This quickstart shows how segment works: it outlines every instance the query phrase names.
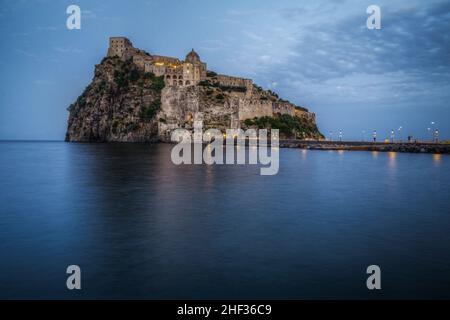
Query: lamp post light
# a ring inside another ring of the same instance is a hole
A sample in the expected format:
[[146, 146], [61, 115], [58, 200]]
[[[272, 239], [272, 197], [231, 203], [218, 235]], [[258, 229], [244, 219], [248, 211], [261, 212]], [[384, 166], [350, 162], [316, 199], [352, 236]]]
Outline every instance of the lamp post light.
[[394, 143], [395, 133], [395, 132], [392, 128], [391, 130], [391, 143]]
[[343, 133], [341, 129], [339, 132], [339, 141], [342, 141]]
[[401, 133], [402, 127], [401, 125], [398, 129], [398, 138], [399, 142], [402, 142]]
[[434, 141], [435, 139], [435, 131], [434, 127], [436, 123], [435, 121], [431, 121], [430, 124], [430, 128], [431, 140]]
[[432, 136], [431, 129], [429, 126], [427, 129], [428, 131], [428, 135], [431, 139], [432, 141]]
[[437, 143], [439, 142], [439, 131], [437, 128], [434, 133], [434, 142]]
[[377, 132], [375, 129], [373, 132], [373, 142], [376, 142], [377, 138]]

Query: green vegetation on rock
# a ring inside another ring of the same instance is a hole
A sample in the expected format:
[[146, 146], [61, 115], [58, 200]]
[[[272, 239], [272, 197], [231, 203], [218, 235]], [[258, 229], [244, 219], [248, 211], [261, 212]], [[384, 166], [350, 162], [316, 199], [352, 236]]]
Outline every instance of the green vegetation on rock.
[[141, 117], [139, 118], [149, 120], [147, 119], [152, 119], [160, 109], [161, 105], [161, 101], [159, 100], [154, 100], [151, 104], [146, 106], [142, 106], [139, 115]]
[[[130, 59], [124, 61], [116, 57], [106, 57], [95, 68], [94, 78], [91, 83], [68, 109], [70, 113], [69, 118], [68, 131], [66, 135], [66, 141], [153, 141], [157, 127], [158, 120], [156, 116], [161, 107], [161, 93], [165, 85], [163, 77], [158, 77], [141, 69]], [[85, 119], [90, 119], [89, 124]]]
[[298, 138], [302, 139], [304, 138], [321, 136], [316, 127], [299, 117], [286, 114], [280, 115], [278, 114], [273, 117], [266, 116], [252, 119], [246, 119], [244, 123], [246, 127], [255, 127], [259, 129], [280, 129], [280, 137], [285, 138]]

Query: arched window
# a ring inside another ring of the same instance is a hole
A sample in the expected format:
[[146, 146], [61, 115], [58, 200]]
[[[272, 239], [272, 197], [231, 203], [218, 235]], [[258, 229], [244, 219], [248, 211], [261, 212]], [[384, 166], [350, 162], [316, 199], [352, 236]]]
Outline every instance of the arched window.
[[182, 75], [181, 75], [177, 78], [182, 79]]
[[169, 79], [170, 79], [170, 75], [167, 75], [166, 78]]
[[177, 85], [177, 81], [175, 79], [173, 82], [173, 85]]
[[185, 83], [186, 85], [190, 85], [190, 81], [188, 79]]
[[179, 85], [183, 85], [183, 81], [181, 80], [179, 80]]

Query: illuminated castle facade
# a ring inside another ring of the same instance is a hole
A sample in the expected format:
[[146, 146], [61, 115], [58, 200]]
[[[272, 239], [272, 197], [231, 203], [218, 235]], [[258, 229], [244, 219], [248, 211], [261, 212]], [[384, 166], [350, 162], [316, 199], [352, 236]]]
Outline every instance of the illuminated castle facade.
[[122, 59], [126, 60], [131, 58], [135, 64], [142, 68], [146, 72], [151, 72], [158, 76], [164, 76], [166, 85], [173, 86], [186, 86], [195, 85], [199, 82], [206, 79], [207, 68], [206, 63], [202, 62], [198, 54], [192, 49], [186, 56], [185, 60], [181, 61], [177, 58], [165, 56], [152, 55], [142, 50], [134, 48], [130, 40], [124, 37], [111, 37], [109, 43], [108, 56], [117, 56]]

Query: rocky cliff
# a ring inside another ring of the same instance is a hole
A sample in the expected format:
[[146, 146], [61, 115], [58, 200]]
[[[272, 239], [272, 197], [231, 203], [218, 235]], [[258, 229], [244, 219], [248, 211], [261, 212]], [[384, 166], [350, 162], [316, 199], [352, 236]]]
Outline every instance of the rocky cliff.
[[209, 72], [208, 78], [196, 85], [186, 86], [165, 86], [163, 77], [157, 77], [149, 72], [145, 72], [130, 59], [125, 61], [117, 57], [108, 57], [95, 67], [95, 73], [92, 81], [74, 103], [68, 109], [70, 113], [65, 141], [94, 142], [144, 142], [169, 141], [171, 131], [176, 128], [192, 128], [195, 117], [201, 112], [204, 122], [204, 128], [216, 128], [224, 130], [228, 128], [279, 128], [283, 138], [324, 139], [316, 126], [315, 115], [304, 108], [297, 107], [289, 102], [281, 99], [274, 93], [255, 86], [245, 88], [219, 85], [216, 73]]

